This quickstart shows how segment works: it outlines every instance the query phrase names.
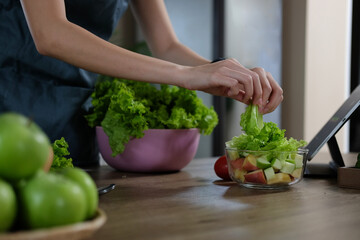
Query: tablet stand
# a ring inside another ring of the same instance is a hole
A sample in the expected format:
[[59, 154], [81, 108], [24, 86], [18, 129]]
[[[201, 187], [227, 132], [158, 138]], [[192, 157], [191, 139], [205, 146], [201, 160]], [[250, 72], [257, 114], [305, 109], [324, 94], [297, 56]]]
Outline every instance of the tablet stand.
[[352, 92], [349, 97], [335, 113], [329, 120], [320, 130], [306, 147], [309, 149], [309, 153], [307, 157], [309, 162], [313, 158], [324, 144], [327, 143], [330, 153], [332, 159], [329, 164], [324, 164], [308, 163], [304, 172], [304, 177], [318, 177], [337, 176], [337, 168], [345, 166], [337, 141], [335, 135], [342, 127], [351, 117], [355, 110], [357, 110], [360, 106], [360, 85], [358, 85]]
[[337, 176], [337, 170], [339, 167], [343, 167], [345, 166], [340, 150], [339, 146], [336, 139], [335, 135], [329, 139], [327, 143], [331, 157], [331, 161], [327, 164], [323, 163], [307, 163], [307, 166], [304, 172], [304, 177], [317, 178], [332, 178]]
[[336, 169], [339, 167], [344, 167], [345, 165], [341, 154], [340, 149], [337, 142], [335, 135], [331, 137], [328, 142], [327, 142], [332, 159], [333, 164], [335, 165]]

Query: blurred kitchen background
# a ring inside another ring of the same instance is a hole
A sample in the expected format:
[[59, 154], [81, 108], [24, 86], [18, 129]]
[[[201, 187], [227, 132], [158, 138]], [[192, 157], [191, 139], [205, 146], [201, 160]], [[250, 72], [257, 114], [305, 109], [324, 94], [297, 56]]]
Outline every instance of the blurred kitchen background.
[[[207, 59], [212, 60], [218, 57], [235, 58], [248, 68], [259, 66], [269, 71], [284, 89], [284, 101], [277, 110], [264, 116], [264, 120], [275, 122], [281, 128], [286, 129], [286, 136], [310, 141], [347, 98], [352, 90], [359, 84], [359, 34], [355, 27], [359, 25], [359, 1], [345, 0], [181, 0], [165, 0], [171, 22], [180, 41]], [[219, 125], [210, 136], [201, 136], [197, 158], [223, 155], [225, 142], [242, 133], [239, 124], [241, 113], [245, 110], [245, 105], [226, 98], [214, 97], [204, 93], [197, 92], [206, 105], [215, 107], [220, 119]], [[114, 44], [148, 54], [140, 31], [129, 9], [119, 23], [116, 31], [111, 39]], [[352, 151], [360, 152], [360, 118], [357, 110], [353, 119], [336, 135], [341, 150], [345, 152]], [[321, 151], [328, 151], [325, 146]]]

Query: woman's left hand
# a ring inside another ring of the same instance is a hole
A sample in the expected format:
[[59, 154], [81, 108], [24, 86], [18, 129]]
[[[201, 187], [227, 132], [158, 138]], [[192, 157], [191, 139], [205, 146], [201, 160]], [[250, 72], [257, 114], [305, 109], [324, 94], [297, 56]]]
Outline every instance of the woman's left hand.
[[250, 70], [258, 74], [262, 87], [262, 105], [259, 106], [259, 109], [260, 113], [264, 114], [269, 113], [275, 110], [280, 103], [282, 102], [283, 98], [283, 91], [281, 87], [279, 85], [274, 79], [270, 72], [267, 72], [262, 68], [257, 67]]
[[274, 79], [271, 74], [267, 72], [262, 68], [256, 68], [250, 69], [246, 68], [235, 59], [227, 59], [215, 63], [192, 67], [189, 68], [191, 73], [186, 76], [190, 76], [184, 84], [184, 87], [191, 90], [200, 90], [215, 95], [229, 97], [247, 104], [253, 103], [259, 106], [259, 111], [263, 114], [273, 112], [283, 99], [283, 92], [281, 88]]

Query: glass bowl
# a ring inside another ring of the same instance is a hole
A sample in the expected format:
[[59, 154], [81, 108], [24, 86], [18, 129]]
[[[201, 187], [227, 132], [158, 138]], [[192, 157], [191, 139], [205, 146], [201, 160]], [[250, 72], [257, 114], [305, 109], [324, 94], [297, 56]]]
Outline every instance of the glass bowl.
[[225, 148], [229, 174], [232, 180], [236, 182], [240, 185], [248, 188], [263, 189], [277, 189], [286, 188], [301, 181], [303, 177], [304, 170], [306, 165], [308, 149], [304, 149], [302, 148], [292, 152], [266, 151], [260, 151], [240, 150], [232, 148]]

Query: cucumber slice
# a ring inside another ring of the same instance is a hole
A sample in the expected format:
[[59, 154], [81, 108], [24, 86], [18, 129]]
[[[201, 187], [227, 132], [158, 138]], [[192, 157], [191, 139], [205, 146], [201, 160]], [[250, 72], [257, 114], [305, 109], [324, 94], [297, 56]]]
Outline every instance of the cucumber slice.
[[282, 164], [280, 160], [278, 159], [273, 159], [271, 162], [272, 169], [273, 168], [276, 170], [280, 170], [282, 168]]
[[289, 162], [295, 164], [295, 160], [291, 159], [286, 159], [286, 162]]
[[264, 172], [265, 176], [268, 181], [274, 178], [275, 176], [275, 172], [273, 168], [274, 167], [270, 167], [264, 170]]
[[303, 165], [303, 156], [298, 154], [295, 156], [294, 162], [295, 160], [295, 168], [301, 168]]
[[295, 169], [295, 164], [285, 161], [285, 163], [281, 169], [280, 168], [280, 172], [285, 173], [291, 174]]
[[271, 167], [271, 163], [265, 158], [264, 157], [260, 157], [256, 159], [256, 166], [261, 169], [263, 169]]
[[277, 158], [281, 161], [286, 161], [284, 160], [288, 159], [288, 154], [284, 153], [279, 153], [281, 154], [278, 154]]

